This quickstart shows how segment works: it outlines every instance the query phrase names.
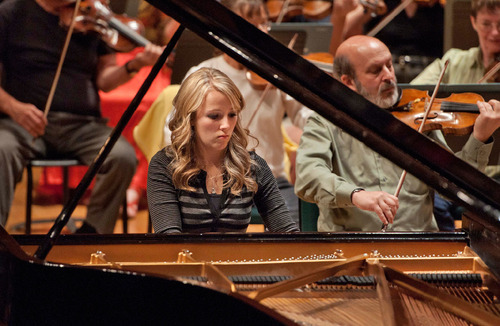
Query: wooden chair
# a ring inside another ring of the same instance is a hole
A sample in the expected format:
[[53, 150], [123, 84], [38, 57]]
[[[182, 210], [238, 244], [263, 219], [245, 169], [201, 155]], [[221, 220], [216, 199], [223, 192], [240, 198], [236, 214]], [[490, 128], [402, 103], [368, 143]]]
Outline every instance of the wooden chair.
[[[33, 168], [38, 167], [42, 168], [47, 167], [61, 167], [63, 170], [63, 204], [67, 203], [70, 197], [69, 190], [69, 168], [73, 166], [83, 166], [85, 164], [76, 159], [68, 158], [37, 158], [28, 161], [26, 168], [27, 170], [27, 186], [25, 230], [26, 235], [31, 233], [31, 224], [36, 222], [32, 221], [33, 190]], [[124, 196], [122, 211], [123, 233], [128, 233], [128, 221], [126, 196]], [[50, 219], [51, 220], [37, 220], [36, 223], [42, 223], [51, 222], [54, 220]], [[76, 226], [72, 225], [73, 221], [70, 220], [68, 227], [76, 229]]]

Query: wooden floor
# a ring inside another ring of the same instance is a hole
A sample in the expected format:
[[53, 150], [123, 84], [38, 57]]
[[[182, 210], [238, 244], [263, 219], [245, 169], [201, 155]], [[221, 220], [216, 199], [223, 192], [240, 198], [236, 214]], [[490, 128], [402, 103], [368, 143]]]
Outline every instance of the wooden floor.
[[[26, 191], [26, 175], [24, 175], [21, 183], [17, 186], [14, 199], [6, 226], [6, 230], [11, 234], [21, 234], [25, 233]], [[55, 219], [61, 212], [63, 205], [33, 205], [32, 212], [32, 217], [31, 234], [46, 234], [50, 229]], [[143, 209], [138, 212], [137, 216], [128, 219], [128, 233], [147, 233], [148, 223], [148, 213], [147, 209]], [[86, 206], [80, 204], [75, 210], [67, 227], [63, 228], [63, 233], [72, 233], [75, 229], [81, 225], [81, 221], [86, 215]], [[247, 232], [262, 232], [264, 229], [262, 225], [250, 225]], [[119, 217], [115, 226], [114, 233], [123, 233], [123, 225]], [[33, 169], [35, 186], [38, 180], [41, 169]]]
[[[6, 226], [6, 230], [11, 234], [19, 234], [25, 232], [24, 221], [25, 223], [26, 201], [26, 176], [24, 175], [21, 183], [17, 186], [14, 199]], [[63, 207], [61, 203], [60, 205], [33, 205], [32, 214], [33, 222], [31, 228], [31, 234], [46, 234], [52, 226], [54, 220], [61, 212]], [[129, 219], [128, 224], [128, 233], [146, 233], [148, 224], [148, 211], [145, 209], [139, 211], [137, 216]], [[63, 230], [63, 233], [72, 233], [75, 227], [80, 226], [82, 218], [86, 217], [86, 206], [80, 204], [73, 213], [68, 227]], [[119, 219], [116, 224], [114, 233], [122, 233], [123, 231], [121, 220]], [[33, 169], [35, 186], [37, 183], [41, 169]]]

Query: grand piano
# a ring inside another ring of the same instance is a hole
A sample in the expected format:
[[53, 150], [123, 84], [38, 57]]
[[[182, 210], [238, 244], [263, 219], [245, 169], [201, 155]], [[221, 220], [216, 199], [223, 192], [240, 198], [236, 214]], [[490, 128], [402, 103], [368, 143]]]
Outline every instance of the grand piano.
[[[470, 325], [500, 325], [499, 287], [500, 267], [499, 241], [500, 223], [500, 197], [499, 184], [337, 82], [325, 73], [212, 0], [150, 0], [149, 2], [306, 105], [315, 110], [380, 153], [467, 209], [463, 219], [463, 228], [454, 232], [372, 232], [270, 234], [197, 234], [193, 235], [121, 234], [88, 236], [59, 234], [57, 226], [46, 235], [10, 235], [0, 228], [0, 324], [19, 325], [159, 324], [316, 325], [415, 325], [423, 324]], [[62, 214], [56, 223], [64, 222], [66, 215]]]

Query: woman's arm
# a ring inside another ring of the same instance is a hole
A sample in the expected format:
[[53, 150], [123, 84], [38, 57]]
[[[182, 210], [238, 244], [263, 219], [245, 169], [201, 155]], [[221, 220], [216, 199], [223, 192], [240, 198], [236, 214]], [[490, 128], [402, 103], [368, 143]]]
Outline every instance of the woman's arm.
[[277, 185], [276, 180], [273, 175], [265, 160], [255, 154], [255, 160], [257, 164], [256, 173], [256, 177], [258, 184], [258, 190], [254, 198], [254, 202], [268, 230], [272, 232], [296, 232], [300, 229], [292, 219], [286, 206], [285, 202]]
[[167, 165], [170, 163], [163, 149], [155, 155], [151, 160], [148, 171], [147, 192], [148, 205], [153, 227], [156, 233], [177, 233], [182, 232], [182, 224], [181, 215], [178, 203], [177, 192], [174, 186], [170, 175], [167, 170]]

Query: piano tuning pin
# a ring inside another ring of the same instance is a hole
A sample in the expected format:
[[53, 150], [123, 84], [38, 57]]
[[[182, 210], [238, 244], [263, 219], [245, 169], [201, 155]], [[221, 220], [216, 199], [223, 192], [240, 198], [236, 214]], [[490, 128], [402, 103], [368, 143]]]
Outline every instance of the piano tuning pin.
[[370, 255], [370, 257], [375, 258], [376, 258], [380, 257], [380, 253], [379, 251], [375, 249], [374, 251], [373, 249]]
[[343, 251], [340, 249], [336, 249], [335, 252], [335, 256], [337, 256], [339, 258], [345, 258], [344, 255]]
[[90, 264], [104, 264], [108, 263], [105, 257], [106, 256], [102, 251], [98, 251], [95, 253], [91, 254], [90, 260]]

